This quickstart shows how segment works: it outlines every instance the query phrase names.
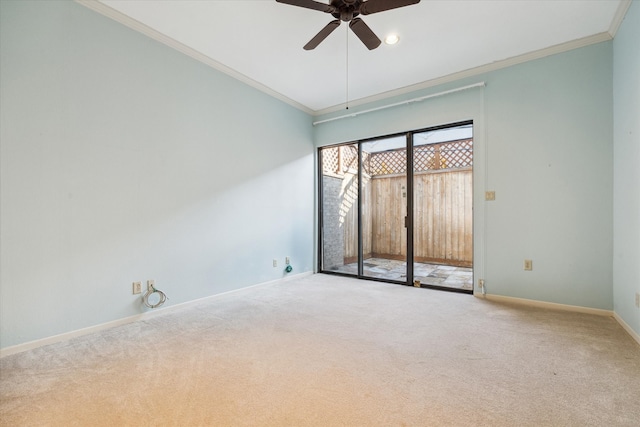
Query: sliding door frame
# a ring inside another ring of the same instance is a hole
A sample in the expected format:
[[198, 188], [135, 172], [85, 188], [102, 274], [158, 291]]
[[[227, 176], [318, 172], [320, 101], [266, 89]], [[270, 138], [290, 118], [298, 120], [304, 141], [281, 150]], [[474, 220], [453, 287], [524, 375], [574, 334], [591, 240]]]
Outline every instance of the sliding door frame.
[[407, 154], [406, 158], [407, 180], [407, 193], [405, 227], [407, 229], [406, 260], [406, 271], [407, 285], [412, 285], [414, 282], [414, 174], [413, 137], [414, 131], [410, 131], [406, 133], [406, 150]]
[[[414, 220], [414, 144], [413, 139], [415, 134], [469, 125], [473, 125], [473, 119], [435, 126], [349, 142], [318, 147], [318, 242], [317, 246], [318, 252], [317, 271], [324, 274], [329, 274], [381, 282], [412, 286], [414, 282], [414, 231], [415, 227]], [[406, 230], [406, 281], [402, 281], [366, 276], [364, 274], [364, 253], [362, 217], [363, 210], [362, 205], [363, 184], [362, 147], [364, 143], [402, 136], [406, 136], [406, 180], [407, 192], [405, 226]], [[323, 150], [332, 147], [338, 147], [358, 144], [357, 197], [357, 239], [358, 243], [357, 258], [357, 275], [342, 272], [323, 269], [324, 210], [323, 189]], [[422, 287], [461, 293], [473, 294], [473, 290], [462, 289], [433, 285], [423, 285]]]

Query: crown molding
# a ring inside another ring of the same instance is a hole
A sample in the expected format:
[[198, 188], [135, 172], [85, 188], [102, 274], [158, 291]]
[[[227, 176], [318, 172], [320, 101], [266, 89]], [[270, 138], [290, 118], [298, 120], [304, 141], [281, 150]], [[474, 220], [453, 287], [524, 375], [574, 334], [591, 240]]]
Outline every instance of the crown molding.
[[[526, 62], [565, 52], [594, 44], [612, 40], [620, 26], [633, 0], [621, 0], [608, 31], [552, 46], [451, 74], [367, 97], [348, 101], [351, 108], [430, 88], [463, 79], [476, 76]], [[174, 49], [266, 94], [290, 105], [314, 117], [337, 112], [344, 109], [344, 105], [340, 104], [318, 110], [314, 110], [296, 101], [205, 55], [102, 3], [98, 0], [74, 0], [78, 3], [90, 9], [126, 26]]]
[[[497, 61], [423, 82], [394, 90], [363, 98], [349, 101], [350, 108], [383, 100], [413, 92], [426, 89], [466, 78], [472, 77], [515, 65], [576, 49], [594, 44], [612, 40], [612, 36], [607, 32], [603, 32], [597, 34], [552, 46], [502, 60]], [[344, 105], [342, 104], [313, 112], [313, 116], [319, 116], [340, 111], [344, 109]]]
[[290, 105], [308, 114], [314, 114], [313, 110], [303, 105], [233, 69], [189, 47], [114, 9], [104, 4], [97, 0], [75, 0], [77, 3], [149, 37], [209, 66], [214, 69], [230, 76], [237, 80], [266, 94]]
[[615, 14], [610, 25], [608, 32], [612, 38], [614, 38], [622, 23], [626, 14], [632, 3], [632, 0], [621, 0], [619, 4]]

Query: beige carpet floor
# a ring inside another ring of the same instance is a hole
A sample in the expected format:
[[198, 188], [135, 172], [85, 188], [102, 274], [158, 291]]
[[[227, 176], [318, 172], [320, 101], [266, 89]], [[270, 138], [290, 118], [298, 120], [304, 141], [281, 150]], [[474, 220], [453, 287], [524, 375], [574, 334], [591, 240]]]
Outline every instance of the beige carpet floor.
[[640, 426], [640, 347], [612, 318], [496, 303], [466, 295], [323, 275], [314, 275], [250, 289], [203, 301], [137, 322], [2, 358], [0, 362], [0, 424], [6, 426]]

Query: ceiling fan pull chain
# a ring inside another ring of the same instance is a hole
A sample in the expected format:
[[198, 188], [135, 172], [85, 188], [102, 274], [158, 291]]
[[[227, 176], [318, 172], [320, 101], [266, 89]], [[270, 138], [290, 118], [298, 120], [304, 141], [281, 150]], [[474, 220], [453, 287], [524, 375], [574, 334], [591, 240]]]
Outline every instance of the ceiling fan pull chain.
[[349, 29], [347, 25], [346, 28], [346, 33], [345, 31], [346, 37], [346, 108], [348, 111], [349, 107]]

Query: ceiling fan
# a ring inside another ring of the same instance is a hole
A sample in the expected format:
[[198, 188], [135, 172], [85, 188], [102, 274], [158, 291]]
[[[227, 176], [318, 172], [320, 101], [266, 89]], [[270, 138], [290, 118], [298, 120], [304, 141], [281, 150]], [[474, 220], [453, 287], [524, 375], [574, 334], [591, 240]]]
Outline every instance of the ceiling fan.
[[335, 19], [328, 24], [304, 46], [304, 50], [311, 50], [315, 48], [339, 26], [342, 21], [349, 22], [349, 27], [370, 51], [376, 48], [382, 43], [370, 28], [358, 15], [367, 15], [407, 6], [419, 3], [421, 0], [330, 0], [330, 4], [323, 3], [313, 0], [276, 0], [277, 2], [319, 11], [331, 14]]

